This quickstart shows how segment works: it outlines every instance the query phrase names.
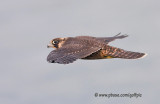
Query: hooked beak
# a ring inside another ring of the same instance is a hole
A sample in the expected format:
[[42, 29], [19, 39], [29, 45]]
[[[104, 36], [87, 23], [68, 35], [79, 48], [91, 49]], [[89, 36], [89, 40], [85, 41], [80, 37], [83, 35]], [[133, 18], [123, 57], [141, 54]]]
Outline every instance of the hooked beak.
[[47, 48], [52, 48], [50, 47], [54, 48], [55, 47], [51, 44], [49, 44], [48, 43]]

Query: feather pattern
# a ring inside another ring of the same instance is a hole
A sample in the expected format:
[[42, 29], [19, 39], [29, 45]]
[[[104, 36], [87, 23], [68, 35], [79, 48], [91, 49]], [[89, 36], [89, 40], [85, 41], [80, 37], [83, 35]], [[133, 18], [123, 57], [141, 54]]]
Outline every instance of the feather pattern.
[[47, 61], [51, 63], [55, 63], [66, 64], [71, 63], [77, 60], [78, 59], [84, 58], [85, 57], [99, 50], [101, 48], [97, 47], [91, 47], [79, 45], [67, 45], [67, 46], [60, 48], [56, 50], [51, 51], [47, 58]]

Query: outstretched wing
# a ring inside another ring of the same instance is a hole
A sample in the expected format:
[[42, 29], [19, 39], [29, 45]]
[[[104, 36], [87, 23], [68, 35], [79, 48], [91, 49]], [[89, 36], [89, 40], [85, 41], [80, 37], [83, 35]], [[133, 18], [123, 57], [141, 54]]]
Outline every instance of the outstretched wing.
[[77, 60], [78, 59], [80, 59], [90, 55], [91, 54], [101, 49], [98, 47], [91, 47], [78, 44], [70, 44], [72, 45], [68, 45], [64, 47], [60, 48], [56, 50], [51, 51], [47, 58], [47, 61], [51, 63], [67, 64], [71, 63]]
[[108, 43], [115, 40], [116, 39], [122, 39], [126, 37], [128, 37], [128, 35], [120, 35], [121, 33], [118, 34], [112, 37], [107, 37], [95, 38], [98, 40]]

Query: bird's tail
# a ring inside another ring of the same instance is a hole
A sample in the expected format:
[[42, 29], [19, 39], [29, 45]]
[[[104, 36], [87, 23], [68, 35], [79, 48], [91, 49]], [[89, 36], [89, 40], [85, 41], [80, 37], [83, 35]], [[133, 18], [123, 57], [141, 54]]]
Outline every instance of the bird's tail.
[[126, 51], [122, 49], [114, 47], [109, 46], [106, 50], [105, 54], [106, 52], [105, 56], [106, 54], [106, 59], [108, 57], [113, 58], [117, 58], [130, 59], [136, 59], [141, 58], [147, 55], [144, 53], [136, 52]]

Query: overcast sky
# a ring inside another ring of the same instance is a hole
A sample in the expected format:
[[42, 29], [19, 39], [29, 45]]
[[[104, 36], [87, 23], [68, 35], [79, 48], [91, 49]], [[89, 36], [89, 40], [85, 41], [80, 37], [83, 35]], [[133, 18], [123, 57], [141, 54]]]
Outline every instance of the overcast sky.
[[[160, 49], [158, 45], [160, 44], [160, 0], [81, 0], [0, 0], [0, 64], [0, 104], [105, 104], [109, 103], [118, 104], [154, 104], [159, 102], [160, 86], [160, 78], [159, 76], [160, 72], [159, 65]], [[119, 33], [130, 35], [127, 38], [109, 43], [113, 46], [122, 48], [126, 50], [148, 53], [148, 56], [142, 59], [135, 60], [115, 59], [94, 60], [94, 61], [79, 60], [71, 64], [65, 65], [51, 64], [46, 61], [47, 54], [54, 49], [47, 49], [47, 45], [51, 39], [59, 37], [69, 37], [81, 35], [86, 35], [98, 37], [104, 37], [113, 36]], [[119, 94], [138, 93], [142, 94], [142, 97], [136, 98], [129, 98], [125, 97], [121, 98], [109, 98], [94, 97], [95, 93], [100, 93], [105, 94], [112, 93]]]

